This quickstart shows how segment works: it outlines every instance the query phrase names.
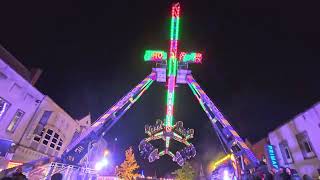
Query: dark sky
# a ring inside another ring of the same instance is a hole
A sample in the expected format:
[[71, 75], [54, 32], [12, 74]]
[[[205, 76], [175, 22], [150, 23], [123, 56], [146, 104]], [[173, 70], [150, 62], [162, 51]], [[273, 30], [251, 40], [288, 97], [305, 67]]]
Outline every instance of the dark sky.
[[[203, 65], [192, 65], [193, 74], [202, 87], [217, 105], [241, 136], [254, 142], [265, 136], [271, 130], [309, 107], [320, 99], [319, 67], [320, 53], [320, 32], [318, 3], [309, 1], [235, 1], [182, 1], [181, 37], [180, 50], [201, 51], [204, 55]], [[48, 95], [75, 118], [81, 118], [90, 112], [95, 119], [151, 72], [152, 64], [143, 62], [143, 54], [145, 49], [168, 49], [169, 29], [169, 14], [171, 2], [150, 0], [128, 1], [70, 1], [5, 1], [1, 3], [0, 43], [29, 68], [34, 67], [42, 68], [44, 72], [36, 86], [44, 93]], [[127, 113], [109, 133], [108, 138], [118, 137], [117, 147], [120, 160], [124, 149], [131, 145], [137, 150], [137, 145], [144, 136], [144, 123], [154, 123], [156, 119], [164, 117], [165, 101], [165, 87], [161, 84], [155, 84]], [[189, 89], [185, 86], [178, 86], [176, 98], [175, 119], [184, 121], [186, 127], [195, 128], [195, 138], [193, 142], [200, 152], [195, 160], [204, 162], [214, 158], [214, 153], [222, 150], [206, 117]], [[149, 174], [156, 170], [159, 175], [176, 168], [175, 164], [166, 158], [152, 164], [148, 164], [139, 160], [141, 165]]]

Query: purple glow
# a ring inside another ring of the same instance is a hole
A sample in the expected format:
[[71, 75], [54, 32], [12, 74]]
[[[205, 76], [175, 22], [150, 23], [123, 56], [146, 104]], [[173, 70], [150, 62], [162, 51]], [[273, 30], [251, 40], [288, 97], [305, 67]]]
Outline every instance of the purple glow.
[[95, 170], [99, 171], [105, 167], [109, 164], [109, 161], [105, 158], [101, 160], [102, 161], [97, 162], [95, 166]]

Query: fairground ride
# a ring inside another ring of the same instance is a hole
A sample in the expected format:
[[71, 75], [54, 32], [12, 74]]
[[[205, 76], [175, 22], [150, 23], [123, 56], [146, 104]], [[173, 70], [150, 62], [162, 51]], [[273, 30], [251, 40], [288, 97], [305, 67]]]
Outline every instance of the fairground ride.
[[[142, 140], [139, 146], [140, 153], [151, 162], [166, 154], [171, 156], [179, 165], [183, 165], [186, 160], [192, 157], [196, 154], [194, 146], [188, 140], [192, 138], [194, 133], [193, 129], [185, 129], [180, 121], [173, 123], [173, 117], [175, 90], [176, 84], [184, 84], [188, 85], [212, 124], [213, 129], [221, 140], [222, 144], [229, 152], [233, 154], [239, 167], [243, 170], [254, 167], [258, 167], [259, 163], [257, 159], [239, 135], [233, 128], [216, 106], [196, 81], [192, 75], [188, 65], [202, 63], [202, 54], [194, 52], [178, 52], [180, 15], [180, 5], [177, 3], [172, 5], [171, 16], [170, 41], [169, 55], [165, 51], [155, 50], [146, 50], [144, 60], [149, 61], [156, 62], [156, 66], [152, 70], [150, 74], [109, 109], [96, 120], [89, 129], [67, 147], [61, 158], [45, 158], [37, 160], [9, 169], [3, 171], [2, 173], [9, 173], [19, 168], [26, 172], [31, 170], [37, 167], [54, 161], [70, 165], [77, 165], [85, 156], [88, 152], [88, 147], [92, 142], [96, 142], [108, 132], [113, 126], [132, 106], [155, 81], [167, 84], [167, 105], [166, 116], [163, 121], [158, 121], [155, 126], [146, 126], [145, 131], [149, 137]], [[169, 150], [171, 139], [181, 142], [187, 146], [183, 149], [174, 153]], [[153, 145], [149, 142], [156, 139], [163, 139], [165, 142], [165, 149], [160, 151], [152, 146]]]

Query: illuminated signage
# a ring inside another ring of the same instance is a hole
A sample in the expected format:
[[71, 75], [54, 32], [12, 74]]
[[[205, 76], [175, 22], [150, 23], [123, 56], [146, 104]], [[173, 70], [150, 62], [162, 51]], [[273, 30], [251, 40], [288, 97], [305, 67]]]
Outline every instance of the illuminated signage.
[[144, 57], [144, 61], [162, 61], [167, 59], [167, 53], [163, 51], [157, 50], [146, 50], [145, 53]]
[[265, 148], [265, 150], [267, 157], [266, 156], [268, 165], [272, 167], [272, 168], [279, 169], [279, 164], [277, 159], [276, 152], [274, 146], [270, 145], [266, 145]]
[[179, 57], [179, 61], [181, 62], [196, 63], [202, 63], [202, 54], [200, 53], [194, 53], [196, 52], [191, 53], [181, 52]]

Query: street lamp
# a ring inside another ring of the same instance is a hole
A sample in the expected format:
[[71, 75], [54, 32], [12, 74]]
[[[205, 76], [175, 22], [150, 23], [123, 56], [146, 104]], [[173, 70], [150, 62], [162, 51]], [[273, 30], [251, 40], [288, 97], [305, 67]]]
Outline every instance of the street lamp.
[[105, 158], [103, 158], [103, 159], [95, 164], [95, 170], [99, 171], [109, 164], [109, 161]]

